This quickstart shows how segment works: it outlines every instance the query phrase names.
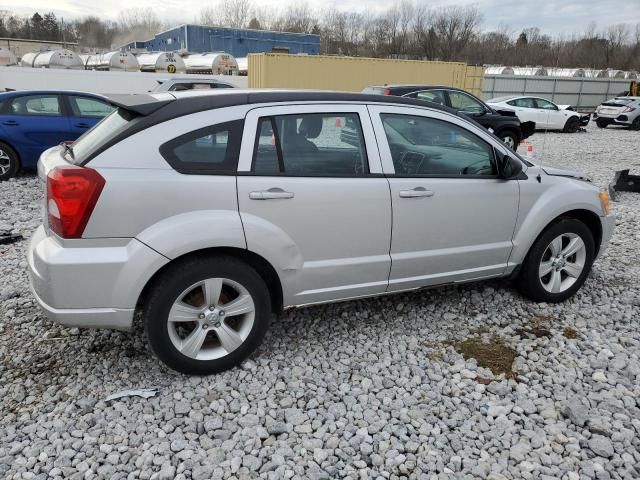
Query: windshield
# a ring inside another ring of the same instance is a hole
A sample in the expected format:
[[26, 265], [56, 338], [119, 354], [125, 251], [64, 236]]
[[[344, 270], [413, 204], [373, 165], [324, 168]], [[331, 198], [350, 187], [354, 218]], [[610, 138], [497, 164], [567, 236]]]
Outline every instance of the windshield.
[[72, 152], [67, 153], [67, 159], [74, 164], [81, 164], [93, 152], [102, 146], [124, 128], [128, 122], [134, 118], [135, 114], [124, 109], [118, 108], [77, 139], [71, 146]]

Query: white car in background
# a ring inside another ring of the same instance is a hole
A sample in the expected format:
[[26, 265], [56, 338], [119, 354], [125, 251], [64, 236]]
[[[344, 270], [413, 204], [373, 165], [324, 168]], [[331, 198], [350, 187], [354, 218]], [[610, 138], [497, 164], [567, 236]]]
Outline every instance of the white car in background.
[[487, 104], [494, 108], [514, 111], [521, 122], [530, 121], [535, 122], [537, 130], [560, 130], [572, 133], [578, 131], [581, 126], [586, 126], [591, 118], [588, 114], [582, 115], [577, 112], [569, 105], [557, 105], [550, 101], [539, 97], [521, 96], [507, 96], [503, 97], [498, 97], [487, 101]]

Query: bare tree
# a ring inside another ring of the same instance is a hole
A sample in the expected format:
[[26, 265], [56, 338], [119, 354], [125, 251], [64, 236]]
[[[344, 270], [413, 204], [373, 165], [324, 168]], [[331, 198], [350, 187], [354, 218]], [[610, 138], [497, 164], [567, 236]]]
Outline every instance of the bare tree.
[[434, 29], [439, 41], [439, 47], [440, 55], [443, 60], [450, 60], [458, 58], [461, 53], [474, 35], [482, 20], [482, 16], [479, 11], [477, 6], [468, 6], [464, 7], [456, 6], [442, 8], [435, 12], [434, 19]]

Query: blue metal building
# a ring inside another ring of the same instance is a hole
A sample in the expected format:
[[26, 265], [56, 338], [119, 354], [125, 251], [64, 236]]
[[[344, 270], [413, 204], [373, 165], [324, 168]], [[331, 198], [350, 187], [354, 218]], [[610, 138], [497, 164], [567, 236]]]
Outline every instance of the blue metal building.
[[124, 46], [125, 49], [139, 49], [143, 45], [147, 51], [164, 51], [185, 50], [196, 53], [223, 51], [237, 57], [245, 57], [250, 53], [273, 52], [281, 52], [295, 54], [301, 53], [308, 54], [319, 54], [320, 48], [320, 35], [243, 29], [238, 29], [185, 24], [157, 34], [152, 39], [141, 42], [132, 42]]

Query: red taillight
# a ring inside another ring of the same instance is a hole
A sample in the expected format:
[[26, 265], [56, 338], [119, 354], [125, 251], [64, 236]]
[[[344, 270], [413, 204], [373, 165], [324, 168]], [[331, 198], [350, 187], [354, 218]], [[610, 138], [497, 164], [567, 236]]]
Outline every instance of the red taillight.
[[84, 230], [105, 184], [104, 178], [94, 169], [70, 165], [66, 166], [53, 168], [47, 175], [47, 208], [49, 227], [62, 238], [81, 238]]
[[635, 108], [630, 107], [626, 107], [623, 111], [623, 113], [627, 113], [635, 111]]
[[385, 88], [383, 92], [383, 95], [386, 96], [390, 96], [391, 94], [391, 90], [389, 88]]

